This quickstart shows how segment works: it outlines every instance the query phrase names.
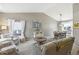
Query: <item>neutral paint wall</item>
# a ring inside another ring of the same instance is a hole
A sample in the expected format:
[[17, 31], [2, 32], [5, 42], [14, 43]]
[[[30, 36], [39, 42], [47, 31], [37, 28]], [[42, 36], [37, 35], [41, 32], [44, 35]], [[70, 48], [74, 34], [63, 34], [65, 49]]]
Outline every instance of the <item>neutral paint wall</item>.
[[4, 20], [2, 16], [0, 16], [0, 25], [7, 25], [8, 24], [7, 20]]
[[32, 37], [33, 32], [32, 34], [33, 31], [32, 26], [32, 21], [38, 21], [42, 23], [42, 29], [40, 29], [44, 32], [45, 36], [49, 36], [53, 37], [53, 31], [56, 31], [57, 29], [57, 23], [54, 19], [43, 13], [8, 13], [4, 14], [0, 14], [1, 17], [2, 15], [2, 19], [6, 20], [9, 19], [23, 20], [26, 20], [26, 31], [25, 32], [26, 36], [31, 37]]

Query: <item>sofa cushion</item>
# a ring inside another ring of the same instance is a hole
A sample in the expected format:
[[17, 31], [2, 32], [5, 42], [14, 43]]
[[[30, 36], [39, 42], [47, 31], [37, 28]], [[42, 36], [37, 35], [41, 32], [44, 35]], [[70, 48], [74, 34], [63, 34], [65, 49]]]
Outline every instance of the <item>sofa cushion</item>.
[[0, 50], [0, 54], [3, 55], [10, 55], [17, 54], [17, 51], [15, 46], [14, 45], [10, 45], [12, 46], [5, 47]]
[[12, 42], [10, 41], [2, 41], [4, 42], [0, 42], [0, 49], [8, 46], [12, 45]]

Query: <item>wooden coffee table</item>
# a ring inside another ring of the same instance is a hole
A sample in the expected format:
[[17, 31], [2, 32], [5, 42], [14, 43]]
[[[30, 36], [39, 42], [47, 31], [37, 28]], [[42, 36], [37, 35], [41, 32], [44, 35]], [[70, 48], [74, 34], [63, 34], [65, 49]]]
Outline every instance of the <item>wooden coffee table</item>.
[[37, 44], [41, 44], [40, 45], [45, 43], [46, 42], [46, 38], [42, 38], [44, 39], [34, 39], [39, 43]]

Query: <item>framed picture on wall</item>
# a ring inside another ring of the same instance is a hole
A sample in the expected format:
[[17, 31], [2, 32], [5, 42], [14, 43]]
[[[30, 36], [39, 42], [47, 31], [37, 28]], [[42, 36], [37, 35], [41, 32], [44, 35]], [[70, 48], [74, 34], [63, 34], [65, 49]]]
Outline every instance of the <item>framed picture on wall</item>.
[[41, 28], [41, 23], [37, 21], [33, 21], [35, 22], [32, 22], [32, 28], [39, 29]]

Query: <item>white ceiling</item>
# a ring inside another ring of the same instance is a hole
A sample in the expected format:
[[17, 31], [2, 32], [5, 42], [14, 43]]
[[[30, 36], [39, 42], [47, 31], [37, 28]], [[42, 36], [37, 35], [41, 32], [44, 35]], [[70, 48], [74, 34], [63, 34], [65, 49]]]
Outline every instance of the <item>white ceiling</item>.
[[51, 6], [55, 4], [45, 3], [0, 3], [0, 10], [4, 12], [8, 12], [6, 13], [11, 12], [42, 12], [42, 10], [43, 10], [50, 7]]
[[[73, 18], [73, 4], [71, 3], [61, 3], [57, 4], [55, 6], [51, 6], [51, 7], [43, 11], [43, 12], [52, 17], [58, 21], [68, 20], [72, 20]], [[61, 19], [60, 18], [60, 14], [62, 14]]]
[[43, 12], [52, 17], [58, 21], [59, 21], [59, 14], [62, 13], [62, 20], [72, 19], [72, 14], [73, 16], [72, 12], [73, 14], [72, 4], [70, 3], [71, 4], [65, 3], [61, 4], [63, 3], [0, 3], [0, 12], [10, 13], [23, 12]]

